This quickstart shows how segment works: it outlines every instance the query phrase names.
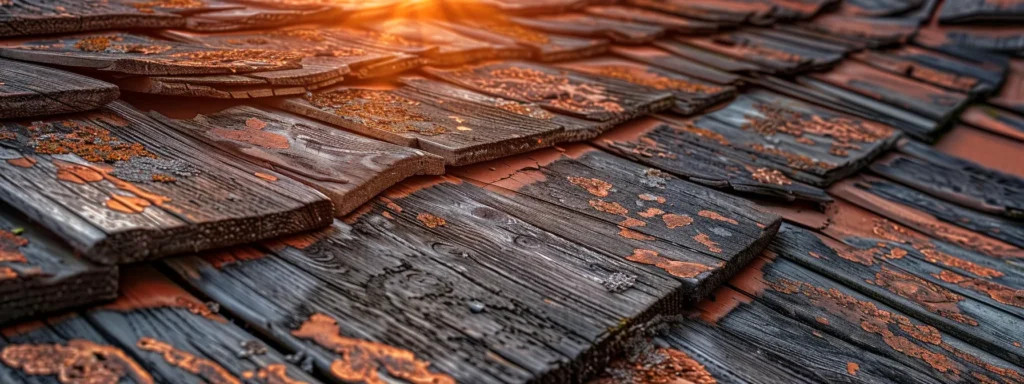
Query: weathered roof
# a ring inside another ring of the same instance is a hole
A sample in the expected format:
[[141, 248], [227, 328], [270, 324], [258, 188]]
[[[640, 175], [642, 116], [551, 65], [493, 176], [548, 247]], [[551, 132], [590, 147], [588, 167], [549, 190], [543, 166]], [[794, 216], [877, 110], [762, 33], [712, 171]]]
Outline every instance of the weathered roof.
[[1014, 1], [729, 0], [725, 1], [451, 0], [0, 0], [0, 383], [354, 382], [467, 383], [570, 382], [1024, 382], [1024, 43], [1019, 25], [1024, 9]]

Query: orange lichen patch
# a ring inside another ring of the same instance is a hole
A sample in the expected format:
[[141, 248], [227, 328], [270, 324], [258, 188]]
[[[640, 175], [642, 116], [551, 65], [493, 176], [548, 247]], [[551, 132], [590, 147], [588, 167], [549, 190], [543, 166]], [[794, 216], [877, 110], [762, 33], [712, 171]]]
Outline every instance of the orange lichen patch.
[[13, 233], [9, 231], [0, 229], [0, 262], [26, 263], [28, 261], [20, 250], [20, 248], [27, 246], [29, 244], [29, 240]]
[[800, 170], [805, 170], [813, 168], [819, 168], [830, 169], [835, 167], [835, 164], [830, 163], [823, 161], [818, 161], [813, 159], [808, 156], [787, 151], [776, 147], [768, 146], [761, 144], [750, 144], [749, 147], [754, 151], [773, 156], [777, 156], [785, 159], [788, 166]]
[[12, 344], [5, 347], [0, 353], [0, 360], [10, 367], [22, 370], [25, 374], [33, 376], [56, 376], [57, 381], [63, 384], [96, 383], [117, 383], [127, 376], [142, 384], [154, 384], [152, 376], [120, 349], [112, 346], [100, 345], [88, 340], [75, 339], [68, 341], [66, 345], [56, 344]]
[[[221, 269], [226, 266], [237, 263], [260, 259], [266, 256], [265, 252], [252, 247], [240, 247], [238, 248], [233, 248], [207, 253], [202, 256], [203, 259], [216, 269]], [[290, 238], [283, 240], [273, 240], [271, 247], [277, 249], [273, 244], [277, 244], [276, 241], [280, 241], [286, 245]]]
[[659, 203], [660, 204], [664, 204], [667, 200], [663, 197], [654, 195], [646, 193], [638, 195], [638, 198], [645, 201], [655, 201]]
[[16, 279], [19, 275], [16, 271], [9, 267], [0, 267], [0, 281]]
[[632, 227], [639, 227], [646, 226], [646, 222], [631, 217], [627, 217], [617, 225], [621, 227], [631, 228]]
[[651, 236], [646, 235], [642, 233], [634, 231], [625, 227], [620, 226], [620, 231], [618, 235], [624, 238], [635, 240], [646, 241], [651, 241], [656, 239]]
[[205, 359], [177, 349], [171, 345], [156, 339], [148, 337], [143, 337], [138, 340], [136, 346], [142, 350], [161, 354], [165, 361], [169, 364], [197, 376], [206, 382], [212, 384], [241, 384], [241, 380], [234, 376], [227, 370], [212, 360]]
[[847, 370], [848, 374], [852, 376], [856, 376], [858, 371], [860, 368], [858, 363], [854, 362], [848, 362], [847, 365]]
[[593, 72], [603, 76], [619, 79], [631, 83], [659, 90], [668, 90], [689, 93], [710, 94], [722, 91], [722, 87], [709, 84], [697, 83], [681, 79], [667, 77], [652, 71], [641, 68], [622, 65], [602, 66]]
[[196, 315], [219, 322], [226, 322], [226, 320], [214, 313], [202, 302], [162, 275], [154, 269], [147, 267], [133, 267], [120, 275], [119, 287], [121, 293], [116, 300], [101, 307], [102, 309], [123, 312], [128, 312], [150, 308], [182, 308]]
[[287, 366], [279, 363], [269, 364], [265, 367], [261, 368], [254, 372], [252, 371], [246, 371], [242, 373], [242, 378], [248, 381], [255, 381], [268, 384], [305, 384], [306, 382], [294, 379], [287, 375]]
[[615, 215], [626, 215], [630, 212], [620, 204], [616, 202], [607, 202], [603, 200], [594, 199], [589, 201], [589, 205], [596, 210], [603, 212], [608, 213]]
[[255, 172], [254, 175], [255, 176], [266, 181], [271, 182], [276, 182], [279, 178], [273, 175], [259, 172]]
[[298, 66], [299, 62], [304, 56], [300, 53], [294, 52], [256, 49], [219, 49], [221, 50], [198, 51], [191, 51], [171, 54], [170, 59], [177, 64], [189, 66], [219, 66], [233, 68], [249, 68], [255, 66], [268, 67]]
[[636, 384], [670, 384], [674, 383], [683, 384], [716, 384], [717, 382], [704, 366], [683, 352], [675, 349], [667, 348], [657, 348], [649, 353], [636, 356], [632, 361], [618, 360], [611, 362], [609, 368], [616, 372], [615, 377], [600, 377], [589, 384], [610, 384], [624, 382]]
[[921, 253], [927, 262], [940, 264], [965, 271], [980, 277], [989, 278], [1000, 277], [1004, 275], [1002, 271], [987, 267], [941, 252], [927, 237], [917, 234], [913, 234], [905, 228], [886, 219], [880, 218], [872, 218], [872, 234], [883, 239], [908, 244]]
[[387, 208], [396, 213], [402, 213], [404, 209], [392, 200], [386, 197], [380, 197], [379, 200], [385, 204]]
[[698, 127], [691, 122], [686, 122], [681, 124], [672, 126], [676, 132], [692, 134], [702, 138], [714, 141], [723, 146], [729, 146], [730, 142], [721, 134], [710, 130]]
[[151, 206], [151, 202], [145, 199], [132, 196], [124, 196], [119, 194], [113, 193], [105, 203], [107, 208], [119, 212], [127, 214], [138, 214], [144, 212], [147, 207]]
[[716, 212], [708, 210], [702, 210], [698, 212], [699, 216], [707, 218], [714, 220], [721, 221], [736, 225], [739, 222], [734, 219], [729, 218], [722, 215]]
[[709, 236], [703, 233], [699, 233], [693, 237], [693, 239], [707, 247], [711, 252], [718, 253], [722, 253], [722, 248], [719, 247], [719, 244], [711, 240]]
[[34, 166], [37, 162], [35, 158], [28, 156], [24, 156], [19, 158], [6, 160], [7, 163], [13, 166], [24, 168], [30, 168]]
[[752, 173], [752, 177], [754, 180], [764, 184], [787, 185], [792, 184], [792, 180], [783, 174], [782, 172], [775, 169], [765, 168], [757, 168]]
[[411, 132], [430, 136], [442, 134], [448, 132], [447, 128], [421, 111], [421, 103], [384, 90], [350, 88], [330, 92], [311, 94], [306, 96], [307, 101], [318, 108], [331, 109], [335, 115], [372, 129], [396, 133]]
[[350, 338], [340, 335], [340, 328], [336, 321], [327, 315], [317, 313], [313, 315], [297, 329], [290, 332], [296, 337], [310, 340], [340, 356], [331, 365], [331, 373], [339, 379], [346, 381], [372, 383], [385, 383], [379, 372], [383, 368], [391, 376], [414, 383], [454, 384], [455, 380], [449, 376], [441, 373], [434, 373], [429, 370], [430, 363], [419, 359], [410, 351], [380, 343]]
[[497, 108], [523, 116], [528, 116], [536, 119], [547, 120], [553, 119], [555, 115], [533, 104], [522, 103], [503, 99], [498, 99], [495, 105]]
[[671, 275], [682, 278], [693, 278], [705, 272], [712, 270], [713, 268], [703, 264], [679, 261], [672, 260], [662, 256], [656, 251], [645, 249], [634, 249], [633, 253], [625, 258], [627, 260], [649, 265], [653, 265], [667, 272]]
[[200, 0], [153, 0], [149, 1], [141, 2], [130, 4], [143, 13], [153, 13], [157, 9], [189, 9], [202, 7], [206, 4]]
[[585, 189], [591, 194], [598, 197], [607, 197], [613, 185], [600, 179], [593, 178], [573, 177], [571, 176], [566, 178], [573, 184]]
[[647, 218], [651, 218], [660, 215], [664, 214], [664, 211], [660, 209], [652, 207], [651, 207], [646, 210], [642, 212], [638, 213], [638, 215]]
[[163, 174], [154, 174], [151, 176], [151, 180], [155, 182], [168, 183], [176, 182], [178, 180], [174, 177], [169, 175]]
[[687, 226], [693, 223], [693, 218], [687, 215], [669, 214], [665, 214], [662, 218], [666, 226], [670, 229]]
[[34, 149], [37, 154], [74, 154], [90, 162], [106, 162], [127, 161], [137, 157], [143, 157], [156, 158], [156, 155], [148, 151], [141, 144], [125, 142], [113, 136], [109, 130], [73, 121], [64, 121], [58, 124], [39, 123], [29, 126], [28, 130], [34, 141]]
[[[834, 288], [828, 289], [820, 288], [804, 282], [781, 279], [769, 283], [773, 290], [785, 294], [801, 294], [807, 297], [812, 305], [855, 324], [859, 324], [863, 330], [881, 337], [883, 342], [896, 351], [924, 362], [940, 373], [946, 373], [954, 377], [958, 376], [960, 372], [955, 363], [946, 355], [932, 351], [918, 344], [914, 340], [929, 345], [945, 345], [938, 330], [928, 325], [914, 325], [911, 318], [880, 309], [872, 302], [859, 300]], [[894, 326], [899, 330], [908, 334], [910, 338], [895, 334], [890, 326]]]
[[511, 99], [525, 100], [531, 102], [544, 102], [556, 107], [566, 110], [585, 113], [596, 110], [615, 113], [623, 112], [624, 108], [618, 103], [618, 98], [608, 94], [603, 86], [591, 84], [574, 83], [566, 76], [554, 75], [530, 68], [509, 67], [490, 70], [487, 77], [472, 76], [469, 72], [474, 69], [465, 69], [463, 74], [456, 71], [451, 75], [459, 77], [471, 77], [470, 83], [491, 93], [495, 93]]
[[876, 273], [874, 281], [868, 282], [883, 287], [896, 294], [912, 301], [932, 312], [954, 321], [973, 326], [979, 325], [978, 321], [960, 312], [958, 303], [963, 300], [963, 297], [942, 287], [910, 274], [894, 270], [886, 266], [882, 266], [881, 270]]
[[218, 127], [211, 129], [211, 133], [227, 140], [244, 143], [263, 148], [270, 149], [286, 149], [290, 148], [290, 143], [288, 138], [282, 135], [265, 131], [267, 124], [259, 119], [254, 118], [246, 119], [245, 127], [241, 129], [221, 128]]
[[446, 220], [442, 218], [429, 213], [424, 212], [417, 215], [417, 219], [426, 226], [430, 228], [435, 228], [441, 226], [447, 226]]
[[1024, 290], [1011, 288], [997, 283], [980, 279], [963, 276], [944, 269], [943, 271], [937, 274], [932, 274], [932, 276], [948, 283], [956, 284], [961, 287], [973, 290], [986, 295], [1000, 303], [1017, 307], [1024, 308]]
[[81, 39], [74, 44], [74, 47], [82, 51], [91, 52], [102, 52], [108, 49], [113, 41], [120, 41], [122, 38], [111, 36], [93, 36]]
[[92, 167], [75, 164], [58, 160], [53, 160], [52, 163], [57, 169], [56, 179], [79, 184], [83, 184], [100, 181], [104, 179], [103, 174]]

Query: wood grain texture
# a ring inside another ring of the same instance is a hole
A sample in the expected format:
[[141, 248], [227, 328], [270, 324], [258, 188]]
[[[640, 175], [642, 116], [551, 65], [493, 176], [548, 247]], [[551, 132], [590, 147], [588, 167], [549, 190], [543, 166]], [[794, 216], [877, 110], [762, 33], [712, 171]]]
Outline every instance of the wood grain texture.
[[609, 41], [605, 39], [584, 38], [554, 34], [524, 27], [500, 17], [483, 19], [470, 17], [465, 17], [455, 21], [434, 21], [438, 24], [467, 36], [497, 44], [523, 46], [530, 50], [532, 59], [544, 62], [549, 62], [588, 57], [604, 53], [608, 49]]
[[552, 111], [601, 122], [614, 123], [622, 122], [636, 117], [665, 109], [671, 106], [673, 98], [669, 92], [652, 93], [645, 89], [620, 80], [598, 77], [524, 62], [508, 61], [509, 62], [491, 63], [454, 69], [426, 68], [427, 73], [449, 82], [480, 92], [524, 102], [536, 103]]
[[170, 383], [203, 382], [289, 382], [314, 384], [320, 381], [292, 363], [280, 352], [210, 309], [207, 304], [199, 300], [149, 266], [138, 266], [125, 269], [121, 283], [121, 293], [118, 299], [110, 304], [93, 308], [84, 313], [84, 317], [110, 340], [126, 352], [159, 382]]
[[944, 2], [939, 10], [937, 17], [940, 23], [1006, 22], [1009, 23], [1024, 21], [1024, 4], [1016, 2], [1000, 2], [988, 0], [960, 0], [962, 1]]
[[453, 98], [441, 99], [398, 84], [383, 83], [361, 86], [336, 88], [326, 91], [309, 94], [305, 97], [275, 101], [273, 105], [289, 111], [344, 128], [362, 135], [400, 145], [419, 149], [443, 157], [448, 165], [460, 165], [483, 161], [552, 145], [565, 129], [548, 121], [526, 117], [503, 109], [490, 107]]
[[685, 43], [706, 50], [730, 57], [734, 59], [754, 63], [759, 67], [759, 72], [774, 73], [792, 73], [804, 71], [815, 66], [825, 66], [833, 64], [842, 59], [841, 55], [809, 49], [766, 37], [742, 32], [731, 32], [705, 37], [691, 37], [680, 40]]
[[276, 28], [304, 23], [327, 22], [333, 17], [341, 17], [344, 13], [322, 3], [303, 7], [293, 0], [285, 3], [293, 7], [287, 9], [274, 6], [273, 2], [262, 2], [263, 4], [251, 0], [233, 1], [232, 4], [249, 3], [242, 7], [212, 11], [191, 15], [186, 20], [185, 29], [197, 32], [227, 32]]
[[731, 86], [722, 86], [707, 82], [659, 68], [627, 60], [610, 57], [597, 58], [567, 62], [558, 64], [559, 67], [597, 76], [618, 79], [643, 87], [649, 88], [651, 92], [671, 92], [675, 98], [675, 103], [672, 111], [679, 114], [686, 115], [694, 114], [721, 101], [731, 98], [736, 94], [736, 88]]
[[[746, 202], [695, 185], [581, 144], [565, 146], [562, 151], [550, 149], [453, 170], [453, 174], [482, 183], [528, 205], [533, 198], [575, 213], [561, 213], [559, 218], [543, 217], [544, 209], [536, 209], [536, 214], [527, 216], [527, 220], [551, 232], [581, 244], [614, 248], [614, 252], [631, 261], [658, 266], [670, 275], [688, 282], [692, 286], [682, 297], [686, 302], [695, 303], [762, 249], [774, 233], [779, 218], [759, 212]], [[566, 222], [585, 222], [594, 222], [583, 227], [565, 226]], [[605, 238], [599, 242], [588, 235], [588, 230]]]
[[232, 74], [301, 68], [301, 54], [257, 49], [218, 49], [154, 39], [143, 36], [123, 33], [79, 35], [49, 39], [24, 41], [19, 44], [0, 48], [0, 56], [19, 60], [115, 73], [137, 75], [184, 75], [207, 74]]
[[24, 36], [48, 34], [73, 33], [100, 30], [125, 29], [153, 29], [182, 27], [185, 23], [185, 19], [178, 15], [150, 7], [135, 7], [130, 0], [13, 0], [4, 3], [0, 11], [0, 37]]
[[959, 117], [960, 121], [974, 127], [1009, 138], [1016, 140], [1019, 142], [1024, 142], [1024, 116], [1016, 113], [986, 104], [976, 104], [967, 108]]
[[614, 52], [627, 58], [648, 63], [681, 73], [693, 76], [717, 83], [739, 85], [743, 80], [735, 74], [742, 73], [752, 73], [760, 69], [756, 64], [734, 59], [727, 56], [712, 52], [686, 44], [679, 40], [663, 39], [651, 44], [658, 48], [644, 47], [613, 49]]
[[1022, 376], [1019, 367], [906, 314], [898, 309], [860, 293], [851, 288], [806, 269], [788, 260], [778, 258], [755, 261], [761, 265], [759, 270], [746, 275], [747, 279], [736, 282], [730, 286], [781, 313], [865, 350], [899, 362], [942, 382], [974, 382], [982, 380], [1016, 381]]
[[[336, 217], [347, 214], [387, 188], [410, 176], [444, 174], [444, 162], [442, 158], [420, 151], [361, 137], [320, 123], [283, 112], [262, 109], [246, 106], [238, 106], [214, 114], [200, 115], [190, 120], [176, 120], [154, 113], [154, 118], [200, 141], [211, 143], [224, 151], [265, 168], [286, 175], [314, 188], [329, 197], [333, 201]], [[259, 130], [254, 130], [251, 125], [263, 125]]]
[[[661, 273], [656, 267], [628, 262], [622, 255], [571, 242], [525, 222], [523, 212], [506, 213], [501, 196], [451, 177], [410, 181], [396, 187], [342, 223], [322, 232], [265, 243], [259, 247], [167, 260], [168, 264], [195, 288], [222, 304], [223, 308], [293, 351], [303, 351], [326, 376], [339, 373], [331, 367], [346, 358], [331, 340], [363, 340], [385, 351], [408, 351], [431, 372], [467, 382], [551, 382], [578, 381], [598, 368], [628, 335], [651, 316], [674, 307], [682, 283]], [[337, 329], [314, 340], [297, 329], [336, 321]], [[288, 289], [266, 289], [263, 279], [288, 280]]]
[[6, 119], [67, 113], [81, 112], [96, 109], [116, 99], [120, 95], [117, 87], [112, 84], [64, 71], [0, 58], [0, 119]]
[[625, 21], [657, 25], [671, 32], [686, 34], [698, 34], [714, 32], [722, 28], [720, 24], [707, 21], [685, 18], [638, 7], [618, 5], [590, 5], [583, 9], [584, 14]]
[[901, 44], [909, 40], [917, 32], [918, 21], [910, 19], [892, 18], [864, 17], [832, 14], [818, 16], [812, 21], [796, 24], [801, 28], [824, 34], [838, 36], [842, 38], [860, 42], [871, 48], [876, 48], [885, 46]]
[[751, 19], [755, 12], [753, 9], [730, 9], [728, 5], [724, 3], [717, 5], [715, 3], [706, 1], [688, 1], [676, 0], [666, 1], [644, 0], [630, 0], [626, 2], [631, 5], [654, 10], [674, 15], [708, 21], [733, 25], [745, 22]]
[[961, 93], [978, 94], [986, 94], [994, 91], [1002, 85], [1005, 74], [1005, 70], [994, 71], [979, 64], [927, 49], [907, 45], [893, 50], [877, 51], [863, 51], [853, 55], [855, 59], [866, 64], [900, 75], [905, 76], [943, 88]]
[[0, 198], [55, 233], [86, 258], [102, 264], [123, 263], [155, 258], [181, 252], [220, 247], [321, 227], [329, 223], [333, 209], [329, 200], [318, 192], [277, 174], [233, 159], [207, 145], [180, 135], [169, 134], [172, 130], [121, 102], [114, 102], [103, 110], [30, 123], [12, 121], [0, 125], [0, 132], [5, 133], [0, 148], [4, 161], [0, 165]]
[[665, 28], [655, 24], [627, 21], [595, 16], [583, 13], [562, 13], [558, 14], [527, 17], [511, 17], [511, 21], [523, 26], [547, 32], [592, 38], [605, 38], [620, 44], [646, 44], [665, 34]]
[[827, 202], [832, 200], [823, 190], [788, 178], [777, 169], [767, 164], [752, 163], [749, 156], [731, 156], [732, 151], [721, 152], [701, 142], [701, 130], [689, 129], [685, 126], [653, 118], [646, 118], [627, 123], [593, 140], [592, 144], [617, 155], [633, 161], [657, 168], [696, 183], [713, 188], [730, 189], [745, 193], [770, 196], [790, 201], [799, 199], [816, 202]]
[[428, 59], [428, 64], [446, 66], [464, 64], [484, 60], [507, 59], [524, 59], [530, 56], [530, 51], [516, 44], [509, 44], [493, 43], [469, 37], [437, 25], [425, 20], [419, 20], [408, 18], [391, 18], [382, 22], [365, 23], [363, 27], [378, 33], [394, 36], [407, 40], [437, 47], [436, 54], [425, 55]]
[[30, 221], [11, 206], [0, 202], [0, 324], [37, 315], [44, 314], [115, 298], [117, 294], [118, 267], [97, 266], [76, 256], [74, 251], [46, 229]]
[[920, 143], [908, 142], [900, 146], [900, 154], [891, 154], [871, 165], [870, 169], [876, 173], [938, 198], [980, 211], [1013, 218], [1021, 217], [1024, 213], [1024, 180], [1017, 176], [1000, 172], [954, 156], [942, 153]]

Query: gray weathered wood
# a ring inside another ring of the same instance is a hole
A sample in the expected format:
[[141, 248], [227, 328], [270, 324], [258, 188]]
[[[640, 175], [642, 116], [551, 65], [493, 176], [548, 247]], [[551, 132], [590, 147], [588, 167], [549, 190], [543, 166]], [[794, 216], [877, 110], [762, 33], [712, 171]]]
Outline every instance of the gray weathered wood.
[[0, 119], [20, 118], [25, 117], [80, 112], [96, 109], [116, 99], [120, 95], [117, 87], [112, 84], [64, 71], [0, 58]]

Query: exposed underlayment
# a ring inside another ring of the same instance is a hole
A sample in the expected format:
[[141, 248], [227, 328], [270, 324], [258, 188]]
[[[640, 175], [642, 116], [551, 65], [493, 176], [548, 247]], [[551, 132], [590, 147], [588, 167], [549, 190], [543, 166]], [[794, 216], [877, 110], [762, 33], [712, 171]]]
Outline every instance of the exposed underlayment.
[[1024, 383], [1024, 39], [1024, 2], [987, 0], [379, 0], [0, 0], [0, 383], [601, 383]]

